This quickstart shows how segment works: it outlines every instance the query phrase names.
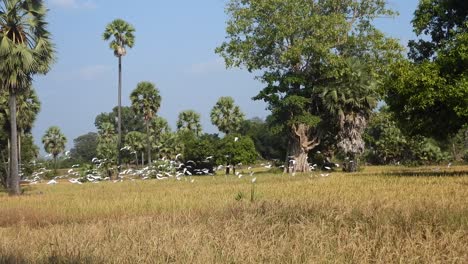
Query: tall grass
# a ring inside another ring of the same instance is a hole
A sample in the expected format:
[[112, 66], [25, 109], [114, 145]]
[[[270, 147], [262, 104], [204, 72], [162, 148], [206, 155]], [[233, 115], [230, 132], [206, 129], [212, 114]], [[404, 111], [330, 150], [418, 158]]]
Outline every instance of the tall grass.
[[162, 181], [130, 181], [119, 183], [108, 183], [73, 185], [63, 182], [55, 186], [39, 185], [30, 188], [25, 196], [13, 198], [0, 194], [0, 263], [268, 263], [468, 263], [468, 179], [465, 167], [457, 170], [461, 176], [443, 177], [428, 177], [417, 174], [415, 178], [394, 174], [400, 170], [395, 168], [383, 172], [381, 168], [368, 168], [363, 173], [353, 174], [334, 173], [328, 177], [321, 177], [316, 174], [291, 176], [287, 175], [257, 174], [254, 204], [248, 198], [236, 199], [239, 193], [249, 194], [252, 185], [250, 176], [239, 179], [233, 176], [195, 177], [195, 183], [174, 180]]

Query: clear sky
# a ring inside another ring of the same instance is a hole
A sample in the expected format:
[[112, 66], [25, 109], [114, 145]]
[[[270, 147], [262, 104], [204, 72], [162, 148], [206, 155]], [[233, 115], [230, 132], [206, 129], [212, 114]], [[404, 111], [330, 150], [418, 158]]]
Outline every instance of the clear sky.
[[[268, 116], [264, 103], [250, 100], [262, 89], [262, 84], [255, 80], [253, 75], [242, 69], [225, 69], [222, 59], [214, 53], [214, 49], [223, 42], [225, 35], [225, 23], [227, 18], [223, 10], [227, 0], [140, 0], [136, 1], [120, 0], [47, 0], [49, 28], [57, 48], [57, 60], [50, 73], [45, 76], [36, 77], [34, 85], [41, 101], [42, 107], [33, 130], [36, 141], [42, 152], [41, 137], [47, 128], [54, 125], [59, 126], [68, 139], [68, 148], [72, 147], [74, 138], [91, 131], [95, 131], [94, 120], [99, 113], [110, 112], [117, 103], [117, 59], [101, 37], [106, 25], [116, 18], [121, 18], [132, 24], [136, 29], [136, 38], [135, 47], [131, 49], [123, 60], [123, 84], [122, 97], [123, 105], [130, 105], [129, 95], [139, 81], [150, 81], [155, 83], [160, 90], [162, 98], [162, 103], [159, 115], [167, 119], [174, 130], [179, 111], [193, 109], [201, 114], [204, 132], [214, 133], [218, 130], [210, 123], [209, 112], [220, 96], [232, 96], [248, 118]], [[397, 17], [377, 20], [378, 27], [390, 36], [400, 39], [403, 44], [414, 37], [410, 23], [418, 0], [389, 0], [389, 6], [401, 14]]]

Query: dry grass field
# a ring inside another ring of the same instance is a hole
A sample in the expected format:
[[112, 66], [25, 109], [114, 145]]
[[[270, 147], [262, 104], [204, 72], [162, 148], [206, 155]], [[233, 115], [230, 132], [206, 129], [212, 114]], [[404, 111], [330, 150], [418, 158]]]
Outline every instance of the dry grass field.
[[256, 174], [255, 202], [250, 202], [251, 180], [249, 176], [239, 179], [234, 176], [194, 177], [195, 182], [170, 180], [131, 181], [76, 185], [62, 182], [54, 186], [43, 184], [28, 187], [23, 197], [10, 197], [0, 192], [0, 263], [468, 263], [468, 166], [439, 169], [431, 168], [367, 167], [363, 172], [355, 174], [332, 173], [329, 177], [322, 177], [317, 173], [306, 175]]

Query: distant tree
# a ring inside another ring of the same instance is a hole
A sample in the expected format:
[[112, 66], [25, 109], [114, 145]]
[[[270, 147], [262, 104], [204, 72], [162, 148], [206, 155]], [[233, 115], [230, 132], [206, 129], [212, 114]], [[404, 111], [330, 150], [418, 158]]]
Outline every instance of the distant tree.
[[239, 106], [235, 105], [233, 97], [221, 97], [212, 109], [210, 114], [213, 125], [217, 126], [220, 131], [226, 134], [234, 133], [238, 131], [242, 122], [244, 119], [244, 115], [241, 111]]
[[187, 110], [179, 113], [177, 124], [177, 129], [178, 131], [183, 130], [187, 130], [192, 132], [199, 137], [202, 133], [202, 127], [200, 121], [200, 114], [192, 110]]
[[118, 139], [113, 126], [111, 123], [103, 123], [100, 130], [98, 132], [98, 139], [97, 152], [98, 158], [102, 160], [101, 163], [102, 170], [104, 170], [108, 177], [112, 177], [112, 165], [117, 163], [118, 155], [118, 151], [121, 151], [116, 148]]
[[385, 100], [395, 114], [401, 128], [407, 133], [413, 135], [421, 135], [435, 138], [439, 140], [447, 140], [449, 136], [453, 135], [467, 123], [468, 117], [468, 56], [466, 56], [468, 48], [468, 1], [458, 0], [425, 0], [419, 2], [413, 21], [413, 29], [420, 39], [410, 41], [409, 60], [404, 60], [394, 65], [393, 73], [389, 77], [387, 82], [388, 94]]
[[257, 117], [247, 120], [243, 121], [239, 132], [242, 136], [246, 136], [250, 137], [253, 141], [255, 145], [256, 150], [263, 158], [268, 160], [277, 159], [281, 160], [285, 157], [286, 153], [286, 148], [288, 139], [287, 136], [279, 131], [274, 131], [270, 126], [268, 122]]
[[54, 160], [54, 174], [58, 173], [57, 172], [57, 159], [59, 154], [63, 152], [64, 152], [67, 141], [66, 137], [65, 137], [57, 126], [52, 126], [47, 130], [42, 138], [42, 142], [44, 145], [44, 150], [48, 153], [52, 155]]
[[98, 157], [97, 156], [98, 134], [94, 132], [90, 132], [80, 136], [74, 139], [74, 146], [70, 151], [72, 159], [81, 162], [90, 162], [94, 157]]
[[[180, 134], [179, 138], [183, 138], [182, 141], [184, 145], [183, 159], [186, 161], [191, 160], [199, 164], [205, 163], [205, 164], [210, 166], [214, 166], [216, 161], [217, 157], [220, 156], [218, 147], [220, 140], [217, 135], [204, 134], [199, 137], [195, 137], [191, 132], [186, 134]], [[212, 157], [209, 160], [208, 157]]]
[[135, 112], [136, 113], [144, 117], [146, 128], [147, 140], [146, 144], [147, 150], [147, 157], [149, 165], [151, 165], [151, 152], [150, 129], [150, 124], [155, 116], [160, 107], [161, 103], [161, 97], [157, 88], [153, 83], [149, 82], [139, 82], [135, 90], [133, 90], [130, 96], [130, 99], [132, 103], [132, 107]]
[[[145, 125], [143, 117], [135, 113], [135, 112], [131, 106], [121, 106], [122, 130], [122, 136], [124, 140], [126, 134], [132, 131], [145, 132]], [[98, 131], [102, 123], [106, 122], [114, 125], [115, 131], [117, 131], [118, 124], [117, 119], [118, 121], [118, 108], [117, 106], [113, 108], [112, 112], [102, 113], [96, 116], [95, 121], [95, 126]]]
[[[121, 126], [122, 122], [121, 115], [121, 104], [122, 82], [122, 57], [126, 55], [127, 51], [127, 47], [132, 48], [135, 42], [135, 38], [134, 34], [135, 30], [133, 26], [121, 19], [116, 19], [107, 25], [103, 34], [103, 38], [106, 42], [112, 38], [110, 44], [110, 48], [113, 50], [114, 54], [118, 59], [118, 121], [117, 129], [118, 133], [118, 140], [117, 149], [120, 150], [121, 147], [122, 143], [122, 137]], [[118, 164], [120, 167], [121, 160], [120, 151], [119, 150], [118, 156]]]
[[229, 174], [229, 166], [232, 165], [234, 169], [234, 174], [236, 166], [240, 163], [245, 164], [252, 164], [257, 160], [259, 156], [256, 151], [254, 143], [250, 137], [246, 137], [235, 134], [226, 135], [219, 143], [218, 148], [217, 164], [225, 163], [227, 166], [226, 173]]
[[17, 107], [17, 95], [31, 87], [32, 77], [36, 74], [47, 74], [53, 61], [54, 50], [47, 27], [46, 17], [47, 11], [43, 1], [17, 0], [5, 1], [0, 1], [0, 89], [7, 91], [9, 98], [9, 104], [11, 116], [10, 121], [10, 151], [8, 188], [10, 195], [21, 195], [20, 185], [19, 187], [18, 146], [17, 142], [18, 136], [17, 121], [16, 117]]

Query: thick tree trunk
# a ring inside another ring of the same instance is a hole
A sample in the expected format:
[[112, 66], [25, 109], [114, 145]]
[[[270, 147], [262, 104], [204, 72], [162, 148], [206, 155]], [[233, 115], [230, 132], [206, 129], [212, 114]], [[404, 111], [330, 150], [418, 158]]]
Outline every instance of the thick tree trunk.
[[292, 126], [293, 136], [289, 145], [289, 155], [293, 158], [291, 164], [287, 165], [292, 167], [292, 172], [310, 172], [310, 167], [308, 161], [308, 154], [310, 150], [311, 150], [320, 144], [320, 140], [317, 135], [311, 136], [311, 129], [309, 126], [302, 124]]
[[[24, 132], [22, 131], [21, 131], [18, 136], [18, 159], [19, 169], [20, 173], [22, 170], [22, 166], [21, 151], [22, 153], [21, 146], [21, 138]], [[20, 178], [21, 180], [21, 177]]]
[[119, 66], [117, 67], [119, 67], [118, 72], [119, 70], [118, 91], [118, 142], [117, 146], [118, 150], [118, 164], [117, 169], [120, 174], [121, 168], [121, 153], [120, 149], [122, 148], [122, 138], [121, 121], [122, 123], [121, 116], [121, 103], [122, 83], [122, 56], [118, 56], [119, 63], [118, 61]]
[[150, 167], [152, 163], [151, 158], [151, 146], [150, 137], [149, 124], [149, 120], [146, 120], [146, 126], [147, 142], [146, 146], [147, 152], [148, 167], [149, 165]]
[[10, 174], [8, 186], [8, 191], [10, 195], [20, 195], [21, 193], [19, 182], [20, 182], [19, 174], [18, 161], [18, 148], [17, 137], [18, 139], [16, 116], [16, 94], [14, 90], [10, 89], [9, 101], [10, 111]]
[[141, 164], [143, 168], [145, 163], [144, 155], [144, 151], [142, 151], [141, 154]]

